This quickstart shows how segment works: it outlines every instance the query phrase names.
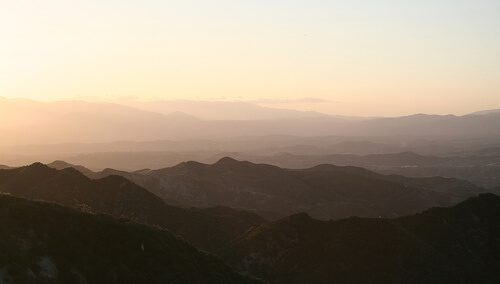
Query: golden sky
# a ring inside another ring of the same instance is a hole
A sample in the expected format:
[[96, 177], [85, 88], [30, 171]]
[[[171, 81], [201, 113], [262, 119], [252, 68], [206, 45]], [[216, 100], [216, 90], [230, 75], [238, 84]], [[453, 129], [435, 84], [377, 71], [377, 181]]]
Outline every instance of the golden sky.
[[376, 115], [391, 116], [417, 113], [458, 114], [500, 107], [500, 1], [267, 1], [217, 0], [213, 1], [113, 0], [50, 0], [12, 1], [0, 1], [0, 96], [11, 98], [22, 97], [45, 101], [65, 99], [116, 100], [131, 97], [141, 100], [169, 100], [173, 99], [258, 101], [261, 105], [306, 110], [315, 110], [332, 114], [368, 116]]

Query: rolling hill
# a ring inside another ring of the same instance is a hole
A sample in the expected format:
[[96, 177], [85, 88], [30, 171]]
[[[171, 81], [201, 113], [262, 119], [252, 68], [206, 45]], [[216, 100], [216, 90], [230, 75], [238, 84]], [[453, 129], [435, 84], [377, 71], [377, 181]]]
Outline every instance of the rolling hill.
[[337, 219], [351, 216], [374, 217], [393, 217], [416, 213], [435, 206], [449, 206], [485, 191], [481, 188], [461, 180], [441, 178], [407, 178], [400, 176], [385, 176], [360, 168], [325, 165], [302, 170], [291, 170], [265, 164], [255, 164], [248, 162], [242, 162], [226, 157], [211, 165], [194, 162], [185, 162], [173, 167], [156, 170], [147, 170], [132, 172], [119, 171], [107, 169], [92, 176], [99, 179], [110, 175], [119, 175], [131, 180], [149, 190], [169, 203], [206, 207], [221, 205], [231, 207], [262, 211], [274, 211], [284, 216], [300, 212], [306, 212], [316, 218], [325, 219]]
[[434, 208], [412, 216], [390, 219], [375, 219], [353, 218], [326, 222], [313, 219], [303, 212], [262, 226], [244, 236], [227, 257], [241, 270], [275, 283], [498, 283], [500, 279], [500, 203], [500, 197], [492, 194], [485, 194], [467, 200], [453, 207], [447, 208]]
[[239, 158], [249, 160], [258, 163], [265, 163], [287, 168], [301, 169], [322, 164], [333, 164], [343, 166], [353, 166], [366, 168], [379, 173], [388, 174], [395, 174], [418, 178], [438, 176], [461, 179], [469, 181], [479, 186], [487, 188], [494, 187], [500, 185], [500, 156], [493, 151], [493, 155], [472, 155], [439, 157], [433, 156], [424, 156], [411, 152], [407, 152], [391, 154], [376, 154], [363, 156], [342, 154], [328, 155], [296, 155], [288, 153], [282, 153], [271, 156], [256, 156], [238, 155]]
[[244, 214], [238, 211], [228, 208], [226, 214], [217, 214], [196, 209], [187, 209], [167, 205], [164, 201], [147, 190], [122, 177], [115, 175], [96, 180], [91, 180], [78, 171], [72, 168], [57, 170], [38, 163], [29, 166], [7, 170], [0, 170], [0, 191], [24, 198], [49, 201], [91, 212], [102, 212], [118, 217], [123, 217], [161, 227], [167, 229], [191, 242], [200, 248], [214, 252], [226, 247], [233, 240], [252, 227], [266, 222], [260, 216], [250, 213]]
[[73, 168], [85, 175], [89, 175], [93, 174], [93, 171], [83, 166], [70, 164], [64, 161], [58, 160], [51, 163], [47, 164], [47, 166], [53, 168], [57, 170], [63, 170], [69, 168]]
[[207, 283], [261, 283], [235, 271], [215, 256], [199, 251], [185, 241], [164, 230], [134, 223], [124, 219], [115, 219], [108, 215], [90, 214], [51, 203], [37, 202], [0, 194], [0, 262], [2, 283]]

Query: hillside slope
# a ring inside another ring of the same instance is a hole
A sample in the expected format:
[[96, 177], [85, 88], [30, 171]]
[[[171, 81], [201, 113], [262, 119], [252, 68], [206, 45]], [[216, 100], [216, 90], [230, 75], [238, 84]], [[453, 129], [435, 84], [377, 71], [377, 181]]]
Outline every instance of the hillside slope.
[[78, 171], [72, 168], [57, 170], [39, 163], [28, 166], [9, 170], [0, 170], [0, 191], [29, 199], [37, 199], [55, 202], [68, 206], [80, 208], [85, 211], [102, 212], [118, 217], [124, 217], [165, 228], [179, 235], [200, 248], [214, 252], [226, 247], [233, 240], [253, 226], [262, 224], [266, 221], [255, 214], [249, 213], [253, 218], [243, 218], [239, 211], [230, 209], [224, 216], [193, 209], [186, 209], [167, 205], [164, 201], [147, 190], [120, 176], [110, 176], [96, 180], [91, 180]]
[[394, 219], [374, 219], [352, 218], [326, 222], [313, 219], [304, 213], [293, 215], [260, 227], [245, 236], [233, 249], [233, 253], [227, 256], [233, 264], [243, 271], [253, 274], [275, 283], [499, 283], [500, 277], [500, 197], [492, 194], [485, 194], [470, 199], [454, 207], [448, 208], [434, 208], [416, 215]]
[[55, 204], [36, 202], [4, 195], [0, 195], [0, 262], [2, 283], [208, 283], [259, 283], [259, 280], [251, 279], [234, 271], [221, 260], [209, 254], [199, 251], [186, 242], [167, 231], [104, 215], [89, 214]]
[[228, 156], [211, 165], [194, 162], [185, 162], [173, 167], [156, 170], [148, 170], [133, 172], [125, 172], [108, 169], [94, 175], [95, 179], [111, 175], [119, 175], [131, 180], [172, 204], [181, 204], [189, 206], [215, 206], [220, 205], [229, 207], [263, 211], [274, 211], [284, 216], [304, 211], [316, 218], [325, 219], [337, 219], [351, 216], [372, 217], [392, 217], [417, 213], [434, 206], [446, 206], [453, 205], [467, 198], [484, 192], [484, 190], [467, 182], [454, 179], [436, 178], [427, 178], [413, 179], [400, 176], [386, 176], [374, 173], [362, 168], [321, 165], [310, 169], [296, 170], [284, 169], [270, 165], [236, 161]]

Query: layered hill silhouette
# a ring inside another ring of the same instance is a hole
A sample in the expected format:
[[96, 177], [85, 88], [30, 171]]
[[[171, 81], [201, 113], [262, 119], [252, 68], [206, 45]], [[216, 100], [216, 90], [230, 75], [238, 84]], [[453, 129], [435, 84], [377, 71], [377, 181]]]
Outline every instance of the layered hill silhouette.
[[207, 253], [199, 251], [191, 245], [167, 231], [100, 214], [90, 214], [51, 203], [37, 202], [0, 194], [0, 262], [2, 283], [208, 283], [261, 283], [235, 271], [218, 258]]
[[87, 168], [83, 166], [78, 165], [74, 165], [66, 162], [64, 161], [58, 160], [51, 163], [47, 164], [48, 167], [53, 168], [57, 170], [63, 170], [69, 168], [73, 168], [85, 175], [87, 176], [93, 174], [94, 172]]
[[169, 101], [160, 101], [146, 102], [134, 101], [124, 104], [145, 110], [165, 114], [169, 114], [173, 112], [180, 112], [203, 119], [210, 120], [254, 120], [275, 119], [294, 118], [317, 117], [328, 117], [328, 115], [313, 111], [302, 111], [264, 107], [249, 102], [239, 101], [204, 101], [182, 100], [171, 100]]
[[55, 160], [62, 160], [77, 165], [82, 165], [95, 171], [110, 168], [125, 171], [135, 171], [147, 168], [156, 169], [171, 167], [185, 161], [197, 161], [203, 163], [214, 163], [222, 157], [230, 156], [236, 159], [298, 169], [311, 167], [321, 164], [328, 164], [363, 167], [384, 174], [398, 174], [414, 177], [442, 176], [463, 179], [486, 188], [500, 186], [500, 151], [498, 139], [469, 139], [449, 141], [406, 137], [345, 137], [335, 136], [321, 137], [265, 136], [263, 137], [243, 137], [231, 139], [209, 140], [185, 140], [179, 141], [169, 140], [147, 141], [143, 142], [121, 141], [106, 143], [73, 143], [42, 145], [21, 145], [14, 147], [0, 147], [0, 162], [5, 165], [16, 166], [24, 165], [39, 161], [49, 163]]
[[261, 277], [273, 283], [498, 283], [500, 276], [500, 197], [492, 194], [485, 194], [467, 200], [451, 208], [434, 208], [416, 215], [394, 219], [375, 219], [353, 218], [327, 222], [316, 220], [303, 213], [290, 216], [262, 226], [244, 236], [227, 257], [241, 270]]
[[453, 205], [470, 197], [486, 191], [470, 183], [461, 180], [435, 177], [431, 178], [408, 178], [401, 176], [385, 176], [360, 168], [323, 165], [301, 170], [291, 170], [269, 165], [239, 161], [226, 157], [211, 165], [194, 162], [185, 162], [173, 167], [156, 170], [148, 170], [129, 172], [108, 169], [91, 176], [96, 179], [112, 175], [120, 175], [146, 188], [169, 203], [208, 207], [218, 205], [262, 211], [275, 211], [283, 216], [305, 211], [316, 218], [325, 219], [337, 219], [351, 216], [374, 217], [392, 217], [416, 213], [435, 206], [446, 206]]
[[312, 137], [283, 135], [249, 136], [225, 139], [193, 139], [189, 140], [117, 141], [105, 143], [71, 143], [16, 145], [3, 150], [10, 153], [27, 154], [75, 154], [113, 152], [163, 152], [216, 151], [239, 152], [259, 156], [286, 153], [298, 155], [317, 155], [340, 154], [366, 155], [373, 154], [391, 154], [405, 152], [414, 152], [421, 155], [438, 156], [442, 155], [449, 156], [453, 153], [469, 156], [499, 155], [499, 141], [486, 139], [452, 140], [426, 139], [417, 137], [403, 136], [382, 137], [378, 136], [362, 137], [330, 136], [316, 136]]
[[398, 167], [416, 167], [435, 166], [442, 165], [454, 159], [454, 157], [446, 157], [428, 156], [420, 155], [410, 151], [397, 153], [385, 154], [355, 155], [351, 154], [335, 154], [313, 155], [296, 155], [288, 153], [283, 153], [274, 155], [271, 157], [261, 157], [262, 160], [267, 160], [282, 164], [288, 165], [290, 168], [309, 167], [324, 163], [331, 163], [343, 165], [358, 166]]
[[163, 200], [145, 189], [122, 177], [115, 175], [96, 180], [91, 180], [73, 168], [66, 168], [62, 170], [57, 170], [38, 163], [29, 166], [7, 170], [0, 170], [0, 191], [25, 198], [55, 202], [68, 206], [79, 208], [85, 211], [102, 212], [118, 217], [124, 217], [165, 228], [182, 237], [202, 249], [216, 252], [225, 247], [233, 240], [252, 227], [266, 222], [260, 216], [227, 208], [224, 213], [181, 208], [167, 205]]
[[440, 176], [456, 178], [467, 180], [484, 187], [494, 187], [500, 185], [500, 155], [493, 149], [487, 151], [483, 151], [483, 155], [476, 154], [468, 156], [447, 156], [443, 157], [431, 156], [424, 156], [411, 152], [407, 152], [391, 154], [375, 154], [362, 156], [341, 154], [329, 155], [296, 155], [288, 153], [283, 153], [270, 156], [253, 157], [243, 156], [241, 157], [260, 163], [266, 163], [288, 168], [302, 168], [311, 167], [321, 164], [332, 164], [346, 166], [354, 166], [367, 168], [385, 174], [398, 174], [413, 177], [425, 177]]
[[[154, 171], [120, 172], [145, 184], [164, 186], [173, 190], [167, 200], [230, 203], [259, 212], [278, 211], [282, 213], [306, 211], [329, 220], [353, 215], [379, 217], [370, 219], [355, 217], [334, 221], [315, 220], [306, 213], [298, 213], [269, 223], [257, 214], [222, 206], [187, 209], [168, 205], [158, 196], [110, 170], [99, 173], [87, 172], [96, 179], [90, 179], [66, 163], [59, 161], [52, 164], [61, 171], [39, 163], [19, 168], [0, 170], [0, 191], [11, 195], [60, 203], [80, 210], [8, 196], [0, 196], [1, 249], [0, 264], [2, 274], [8, 281], [15, 279], [73, 282], [83, 280], [93, 283], [160, 282], [196, 282], [241, 283], [256, 281], [237, 273], [216, 258], [201, 252], [169, 232], [179, 235], [199, 248], [217, 253], [242, 273], [248, 273], [273, 283], [306, 283], [469, 282], [494, 283], [499, 281], [500, 249], [500, 197], [492, 194], [482, 194], [464, 201], [467, 197], [479, 194], [484, 190], [461, 180], [442, 178], [411, 178], [395, 175], [382, 175], [359, 167], [340, 167], [327, 164], [300, 170], [283, 169], [275, 166], [242, 162], [226, 157], [212, 165], [190, 162]], [[412, 216], [385, 219], [381, 218], [420, 212], [432, 206], [454, 204], [463, 201], [452, 208], [434, 208]], [[104, 215], [86, 213], [82, 211], [107, 214], [161, 227], [157, 229]]]
[[41, 144], [76, 142], [90, 143], [94, 142], [135, 141], [139, 136], [142, 141], [169, 139], [213, 139], [227, 137], [275, 135], [318, 136], [332, 135], [359, 136], [404, 136], [444, 138], [478, 138], [498, 139], [500, 135], [496, 127], [500, 122], [500, 114], [495, 112], [481, 115], [445, 116], [421, 114], [394, 118], [376, 118], [365, 120], [355, 120], [332, 116], [322, 117], [315, 116], [252, 120], [203, 120], [185, 114], [175, 113], [167, 115], [112, 103], [91, 103], [79, 101], [66, 101], [45, 103], [29, 100], [19, 100], [1, 99], [0, 104], [0, 120], [8, 122], [0, 129], [5, 136], [0, 145], [10, 145], [31, 144], [35, 141]]

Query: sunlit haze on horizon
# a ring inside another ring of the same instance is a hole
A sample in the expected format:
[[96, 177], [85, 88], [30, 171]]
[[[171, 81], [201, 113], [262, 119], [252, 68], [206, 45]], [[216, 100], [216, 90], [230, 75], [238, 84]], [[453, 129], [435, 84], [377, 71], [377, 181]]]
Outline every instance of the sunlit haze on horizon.
[[173, 100], [244, 101], [270, 107], [300, 110], [313, 110], [328, 114], [363, 116], [396, 116], [420, 113], [461, 115], [480, 110], [500, 108], [500, 1], [238, 1], [114, 1], [51, 1], [1, 1], [0, 9], [0, 96], [8, 98], [28, 98], [40, 101], [68, 100], [105, 101], [118, 102], [138, 100]]

